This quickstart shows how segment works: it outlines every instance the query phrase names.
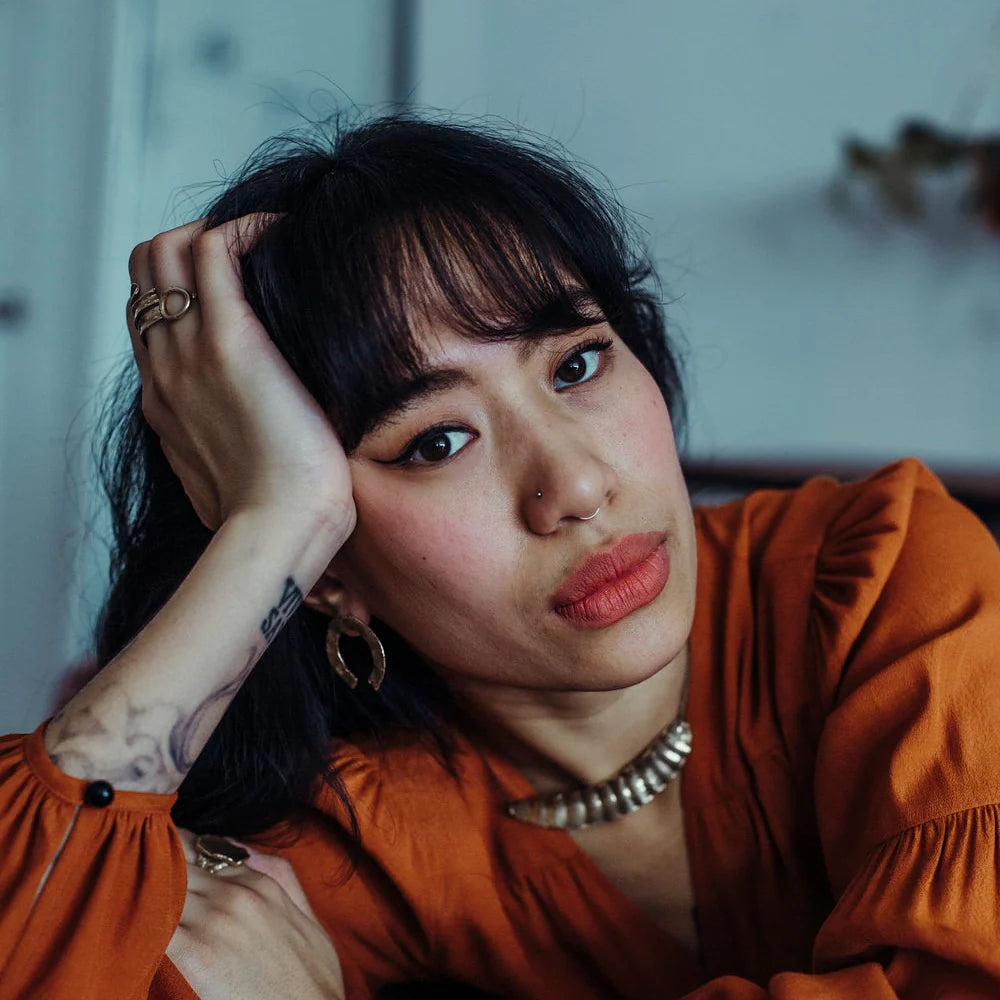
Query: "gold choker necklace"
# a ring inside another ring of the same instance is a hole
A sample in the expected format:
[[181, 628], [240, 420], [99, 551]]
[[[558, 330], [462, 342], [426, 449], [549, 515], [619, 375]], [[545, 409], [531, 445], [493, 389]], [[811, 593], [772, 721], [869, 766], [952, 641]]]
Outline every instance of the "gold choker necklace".
[[613, 776], [603, 782], [545, 796], [528, 797], [507, 804], [507, 815], [524, 822], [548, 828], [573, 830], [615, 820], [634, 812], [663, 792], [682, 770], [691, 751], [692, 737], [690, 726], [684, 718], [682, 712], [659, 733], [653, 741]]

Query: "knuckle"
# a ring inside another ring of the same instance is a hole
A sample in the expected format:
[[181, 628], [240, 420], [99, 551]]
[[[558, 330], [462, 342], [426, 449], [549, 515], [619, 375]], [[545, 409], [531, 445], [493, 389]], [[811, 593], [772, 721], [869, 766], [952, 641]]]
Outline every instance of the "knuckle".
[[159, 233], [149, 243], [149, 257], [151, 262], [154, 266], [161, 266], [167, 262], [173, 253], [173, 241], [169, 233]]
[[232, 887], [233, 891], [227, 894], [224, 912], [231, 918], [243, 923], [257, 918], [265, 907], [265, 900], [260, 894], [247, 886], [234, 882]]
[[130, 275], [134, 277], [138, 268], [144, 264], [149, 254], [150, 241], [144, 241], [133, 248], [129, 257], [128, 268]]
[[219, 228], [200, 231], [192, 240], [192, 253], [196, 262], [206, 262], [212, 259], [225, 249], [224, 235]]

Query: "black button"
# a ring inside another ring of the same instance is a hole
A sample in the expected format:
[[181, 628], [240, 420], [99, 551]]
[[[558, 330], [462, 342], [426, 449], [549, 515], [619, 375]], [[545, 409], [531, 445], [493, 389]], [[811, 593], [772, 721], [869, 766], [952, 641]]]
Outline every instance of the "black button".
[[100, 808], [106, 807], [111, 804], [114, 798], [114, 790], [111, 784], [106, 781], [100, 780], [89, 783], [84, 792], [84, 800], [88, 805]]

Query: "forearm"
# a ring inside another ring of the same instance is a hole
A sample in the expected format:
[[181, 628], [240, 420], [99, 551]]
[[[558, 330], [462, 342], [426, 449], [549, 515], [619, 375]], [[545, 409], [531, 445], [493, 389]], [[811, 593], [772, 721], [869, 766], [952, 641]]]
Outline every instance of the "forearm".
[[118, 788], [152, 792], [172, 792], [179, 786], [248, 674], [343, 543], [343, 530], [321, 525], [311, 519], [245, 511], [224, 523], [194, 567], [165, 605], [127, 647], [57, 714], [45, 729], [45, 746], [54, 763], [68, 774], [82, 778], [107, 780]]

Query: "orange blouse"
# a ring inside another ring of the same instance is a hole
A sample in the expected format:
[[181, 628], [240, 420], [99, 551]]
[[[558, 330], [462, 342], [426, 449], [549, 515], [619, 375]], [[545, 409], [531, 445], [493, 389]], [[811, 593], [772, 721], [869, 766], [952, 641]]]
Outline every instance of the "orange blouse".
[[[680, 781], [701, 951], [697, 962], [612, 884], [568, 834], [521, 824], [504, 816], [503, 802], [532, 792], [522, 774], [460, 734], [451, 772], [410, 736], [390, 740], [386, 747], [338, 744], [334, 752], [357, 810], [363, 850], [353, 873], [346, 857], [341, 806], [322, 789], [287, 855], [342, 958], [349, 1000], [372, 997], [383, 984], [424, 979], [462, 980], [501, 997], [668, 1000], [824, 1000], [1000, 996], [1000, 757], [1000, 551], [986, 530], [917, 462], [907, 459], [856, 485], [817, 479], [794, 491], [766, 491], [718, 508], [697, 510], [699, 573], [688, 712], [695, 748]], [[186, 864], [168, 812], [174, 797], [121, 792], [107, 809], [83, 805], [86, 783], [59, 772], [45, 753], [40, 729], [0, 741], [0, 997], [188, 1000], [195, 995], [164, 954], [183, 906]]]

